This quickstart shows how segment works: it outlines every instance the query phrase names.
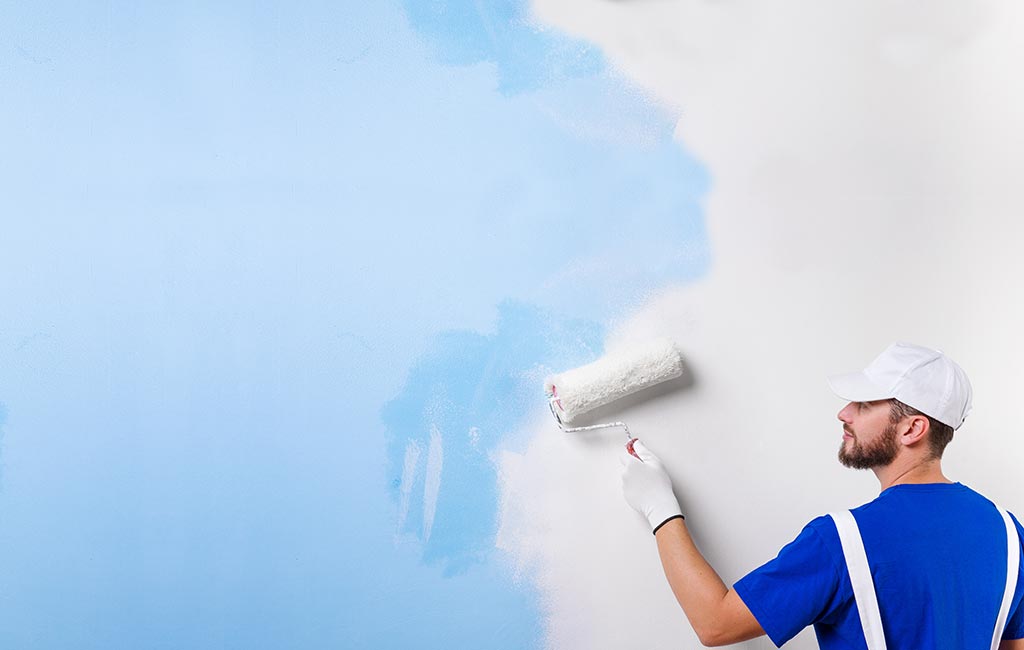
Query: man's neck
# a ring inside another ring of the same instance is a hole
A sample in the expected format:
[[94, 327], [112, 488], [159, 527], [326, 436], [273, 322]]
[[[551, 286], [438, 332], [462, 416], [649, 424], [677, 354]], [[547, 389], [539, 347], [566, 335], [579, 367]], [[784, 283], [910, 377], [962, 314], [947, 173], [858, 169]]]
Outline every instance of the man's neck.
[[942, 473], [941, 461], [937, 459], [924, 460], [911, 458], [899, 459], [887, 466], [875, 468], [873, 470], [880, 483], [880, 491], [883, 491], [895, 485], [910, 484], [953, 483]]

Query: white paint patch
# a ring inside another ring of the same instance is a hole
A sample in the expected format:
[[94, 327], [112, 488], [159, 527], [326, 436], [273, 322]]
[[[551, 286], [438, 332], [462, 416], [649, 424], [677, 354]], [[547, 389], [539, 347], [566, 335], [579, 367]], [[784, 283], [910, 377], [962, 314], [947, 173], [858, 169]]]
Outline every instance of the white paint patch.
[[501, 495], [496, 546], [510, 555], [518, 577], [532, 582], [538, 590], [546, 628], [545, 647], [558, 650], [581, 648], [600, 650], [617, 648], [674, 649], [701, 646], [684, 619], [661, 573], [653, 540], [645, 521], [628, 507], [621, 496], [617, 455], [626, 438], [609, 432], [586, 437], [560, 432], [546, 413], [539, 413], [533, 429], [538, 432], [522, 454], [504, 452], [496, 457]]
[[397, 528], [401, 532], [407, 518], [412, 490], [415, 480], [422, 448], [416, 440], [410, 440], [407, 445], [403, 465], [403, 472], [401, 477]]
[[[1024, 4], [1008, 0], [966, 3], [949, 0], [837, 3], [791, 0], [770, 4], [723, 2], [594, 2], [590, 0], [532, 0], [540, 20], [599, 45], [609, 61], [657, 98], [681, 110], [676, 137], [710, 169], [712, 193], [703, 202], [715, 265], [708, 276], [687, 287], [668, 287], [619, 327], [605, 344], [609, 351], [663, 335], [677, 342], [695, 379], [694, 387], [618, 414], [665, 462], [697, 543], [728, 584], [774, 556], [812, 517], [872, 500], [879, 488], [871, 473], [847, 471], [834, 461], [841, 434], [835, 414], [843, 404], [824, 385], [825, 375], [861, 368], [893, 340], [904, 339], [944, 349], [968, 370], [980, 404], [943, 458], [947, 472], [1019, 513], [1024, 511], [1024, 476], [1013, 463], [1024, 451], [1012, 369], [1024, 366], [1024, 305], [1016, 294], [1024, 269], [1018, 243], [1024, 239], [1024, 198], [1013, 172], [1024, 167], [1024, 86], [1014, 62], [1024, 59]], [[614, 434], [575, 438], [557, 432], [541, 402], [525, 452], [498, 457], [502, 494], [498, 543], [536, 583], [546, 620], [548, 649], [700, 647], [664, 580], [649, 529], [622, 501], [616, 457], [622, 442]], [[818, 647], [807, 630], [786, 646], [793, 650]], [[773, 648], [764, 637], [741, 647]]]
[[425, 472], [423, 528], [423, 542], [428, 543], [435, 516], [439, 492], [441, 484], [441, 477], [443, 465], [443, 442], [441, 433], [436, 425], [432, 425]]

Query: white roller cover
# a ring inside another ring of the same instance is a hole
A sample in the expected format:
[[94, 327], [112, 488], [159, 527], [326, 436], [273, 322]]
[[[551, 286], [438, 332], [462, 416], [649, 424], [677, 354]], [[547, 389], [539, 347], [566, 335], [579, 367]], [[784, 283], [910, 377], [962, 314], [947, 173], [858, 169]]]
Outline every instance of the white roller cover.
[[548, 378], [545, 384], [546, 394], [555, 398], [553, 405], [563, 422], [568, 422], [584, 413], [651, 386], [680, 376], [683, 371], [681, 355], [672, 341], [660, 339], [632, 348], [626, 352], [608, 355], [590, 364]]

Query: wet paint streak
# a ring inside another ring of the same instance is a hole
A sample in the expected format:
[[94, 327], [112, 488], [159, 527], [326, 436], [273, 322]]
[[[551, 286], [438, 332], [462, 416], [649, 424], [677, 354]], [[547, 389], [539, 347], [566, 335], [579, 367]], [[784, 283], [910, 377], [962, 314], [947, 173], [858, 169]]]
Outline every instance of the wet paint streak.
[[399, 491], [400, 497], [397, 524], [398, 529], [403, 529], [409, 510], [409, 502], [418, 467], [419, 458], [421, 453], [421, 448], [419, 444], [416, 440], [410, 440], [407, 444]]
[[3, 463], [3, 445], [5, 434], [4, 427], [7, 421], [8, 415], [8, 411], [6, 405], [2, 402], [0, 402], [0, 491], [3, 487], [3, 480], [4, 476], [2, 471]]
[[422, 537], [425, 542], [429, 542], [435, 516], [438, 497], [441, 485], [441, 475], [443, 468], [443, 443], [441, 433], [436, 426], [432, 426], [426, 468], [424, 491], [424, 516]]

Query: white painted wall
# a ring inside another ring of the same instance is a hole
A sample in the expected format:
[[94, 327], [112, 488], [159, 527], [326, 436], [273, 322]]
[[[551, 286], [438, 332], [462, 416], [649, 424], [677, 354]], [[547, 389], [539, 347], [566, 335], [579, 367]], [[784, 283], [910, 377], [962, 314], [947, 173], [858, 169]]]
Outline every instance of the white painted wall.
[[[620, 413], [669, 467], [690, 526], [707, 556], [729, 584], [770, 558], [812, 518], [831, 509], [856, 506], [873, 498], [879, 488], [872, 474], [845, 469], [834, 460], [841, 434], [835, 414], [843, 404], [827, 390], [824, 375], [860, 368], [894, 339], [941, 347], [965, 367], [975, 387], [975, 410], [946, 452], [946, 473], [1024, 515], [1024, 421], [1017, 396], [1024, 387], [1024, 309], [1020, 305], [1024, 202], [1017, 179], [1024, 167], [1023, 5], [1013, 2], [892, 1], [852, 2], [749, 2], [534, 0], [538, 20], [599, 44], [614, 65], [657, 99], [679, 110], [678, 140], [708, 166], [714, 183], [706, 208], [714, 261], [710, 275], [694, 285], [666, 289], [614, 330], [608, 350], [664, 334], [678, 340], [697, 379], [694, 386], [635, 405]], [[614, 433], [575, 439], [558, 432], [546, 413], [538, 413], [528, 450], [501, 457], [505, 501], [499, 543], [540, 587], [548, 617], [549, 648], [700, 648], [665, 583], [650, 532], [621, 499], [616, 455], [622, 441]], [[786, 647], [815, 648], [809, 629]], [[764, 638], [742, 647], [774, 647]]]

